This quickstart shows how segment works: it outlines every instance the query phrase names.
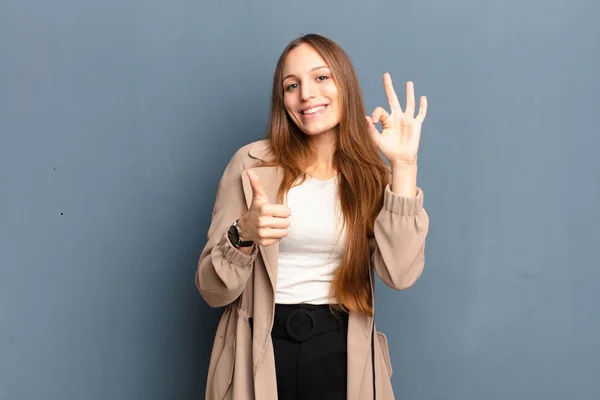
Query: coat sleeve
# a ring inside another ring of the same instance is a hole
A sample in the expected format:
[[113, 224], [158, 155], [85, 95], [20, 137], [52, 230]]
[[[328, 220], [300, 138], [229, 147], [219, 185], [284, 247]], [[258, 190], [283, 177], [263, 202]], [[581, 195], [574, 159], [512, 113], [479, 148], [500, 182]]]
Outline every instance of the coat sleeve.
[[234, 247], [228, 238], [227, 232], [232, 223], [237, 219], [247, 210], [242, 185], [242, 174], [244, 170], [243, 155], [248, 152], [246, 148], [242, 148], [234, 156], [226, 168], [218, 188], [210, 225], [207, 236], [207, 242], [200, 256], [195, 277], [195, 283], [203, 299], [212, 307], [220, 307], [228, 305], [237, 299], [242, 293], [253, 270], [253, 266], [258, 250], [256, 245], [250, 255], [246, 255]]
[[417, 188], [417, 194], [414, 198], [410, 198], [397, 195], [392, 192], [388, 183], [384, 191], [384, 204], [374, 223], [374, 237], [370, 239], [371, 261], [373, 267], [379, 276], [386, 285], [397, 290], [402, 290], [411, 287], [422, 273], [424, 266], [424, 255], [425, 241], [429, 226], [429, 218], [423, 206], [423, 193], [421, 189]]

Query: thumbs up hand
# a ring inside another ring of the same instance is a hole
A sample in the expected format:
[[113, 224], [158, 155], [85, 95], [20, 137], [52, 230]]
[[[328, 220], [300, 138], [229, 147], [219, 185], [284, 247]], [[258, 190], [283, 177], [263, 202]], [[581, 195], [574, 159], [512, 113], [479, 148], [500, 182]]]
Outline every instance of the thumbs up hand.
[[290, 219], [291, 211], [286, 205], [280, 204], [271, 204], [259, 178], [253, 170], [248, 170], [247, 174], [251, 184], [253, 193], [253, 198], [250, 206], [247, 212], [238, 220], [238, 225], [242, 233], [243, 240], [250, 240], [259, 245], [266, 246], [276, 243], [284, 237], [288, 235], [288, 228], [290, 225]]

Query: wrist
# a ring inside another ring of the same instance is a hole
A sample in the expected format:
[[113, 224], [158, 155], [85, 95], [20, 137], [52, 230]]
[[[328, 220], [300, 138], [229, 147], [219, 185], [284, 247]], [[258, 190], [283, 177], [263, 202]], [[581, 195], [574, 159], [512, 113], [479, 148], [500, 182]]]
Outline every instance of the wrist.
[[237, 223], [237, 227], [239, 228], [240, 234], [243, 240], [247, 241], [251, 240], [248, 235], [247, 225], [246, 220], [245, 218], [246, 214], [244, 214], [236, 221]]
[[391, 181], [390, 190], [395, 194], [405, 197], [414, 197], [417, 193], [417, 165], [415, 160], [415, 163], [399, 163], [391, 164]]
[[406, 170], [417, 169], [417, 159], [416, 159], [412, 161], [400, 160], [394, 160], [389, 162], [390, 166], [393, 170], [399, 170], [397, 171]]

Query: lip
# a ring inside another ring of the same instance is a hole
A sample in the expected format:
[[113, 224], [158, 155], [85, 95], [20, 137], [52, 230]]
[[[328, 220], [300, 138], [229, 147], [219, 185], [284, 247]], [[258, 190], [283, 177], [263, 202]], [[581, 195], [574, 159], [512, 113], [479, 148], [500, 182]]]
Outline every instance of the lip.
[[[300, 110], [300, 116], [303, 118], [310, 118], [318, 116], [322, 114], [326, 111], [327, 111], [329, 104], [325, 103], [321, 103], [323, 104], [316, 104], [304, 107]], [[304, 111], [317, 107], [321, 107], [319, 106], [323, 106], [326, 108], [322, 110], [311, 114], [304, 114]]]

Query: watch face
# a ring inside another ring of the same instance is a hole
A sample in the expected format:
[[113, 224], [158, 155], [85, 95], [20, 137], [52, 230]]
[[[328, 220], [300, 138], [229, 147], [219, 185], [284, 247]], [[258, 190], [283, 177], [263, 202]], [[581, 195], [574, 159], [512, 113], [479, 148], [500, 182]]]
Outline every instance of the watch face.
[[230, 226], [228, 233], [229, 239], [233, 245], [237, 245], [239, 241], [239, 234], [237, 228], [234, 226]]

